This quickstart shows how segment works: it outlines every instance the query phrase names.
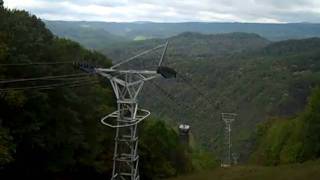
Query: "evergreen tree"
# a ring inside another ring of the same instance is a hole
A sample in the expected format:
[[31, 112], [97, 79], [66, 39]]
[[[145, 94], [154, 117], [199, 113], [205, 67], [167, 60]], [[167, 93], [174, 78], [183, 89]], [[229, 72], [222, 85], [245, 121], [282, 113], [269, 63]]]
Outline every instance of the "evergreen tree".
[[304, 121], [306, 125], [305, 144], [303, 154], [304, 152], [304, 157], [306, 160], [320, 157], [320, 88], [316, 88], [313, 92], [312, 96], [309, 99], [309, 103], [304, 117]]

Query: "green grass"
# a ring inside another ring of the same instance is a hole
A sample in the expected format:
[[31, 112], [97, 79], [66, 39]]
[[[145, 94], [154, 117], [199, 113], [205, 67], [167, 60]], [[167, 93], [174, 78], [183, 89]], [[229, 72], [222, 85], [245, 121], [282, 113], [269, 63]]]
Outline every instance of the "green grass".
[[210, 171], [201, 172], [189, 175], [177, 177], [169, 180], [216, 180], [214, 179], [221, 180], [271, 180], [269, 179], [276, 180], [318, 180], [320, 176], [320, 161], [316, 161], [312, 162], [309, 162], [301, 164], [297, 164], [276, 166], [269, 167], [257, 166], [236, 166], [228, 168], [217, 168]]
[[134, 39], [134, 41], [141, 41], [149, 39], [148, 38], [144, 36], [136, 36]]

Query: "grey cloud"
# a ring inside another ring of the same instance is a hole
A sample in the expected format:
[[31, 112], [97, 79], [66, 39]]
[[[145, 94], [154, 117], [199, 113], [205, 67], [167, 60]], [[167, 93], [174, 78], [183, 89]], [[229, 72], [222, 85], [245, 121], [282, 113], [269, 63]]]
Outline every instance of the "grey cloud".
[[[95, 5], [104, 6], [113, 7], [122, 6], [126, 5], [127, 1], [125, 0], [55, 0], [55, 2], [69, 2], [74, 4], [83, 5]], [[46, 0], [48, 1], [50, 0]]]
[[[234, 0], [156, 0], [57, 0], [53, 1], [49, 0], [25, 0], [32, 1], [35, 5], [33, 6], [26, 6], [15, 4], [18, 8], [26, 8], [40, 17], [50, 19], [68, 17], [69, 19], [80, 20], [124, 21], [160, 21], [164, 22], [189, 21], [223, 21], [260, 22], [320, 22], [320, 4], [319, 0]], [[48, 6], [39, 6], [36, 2], [46, 3], [51, 4]], [[20, 0], [7, 0], [11, 2]]]

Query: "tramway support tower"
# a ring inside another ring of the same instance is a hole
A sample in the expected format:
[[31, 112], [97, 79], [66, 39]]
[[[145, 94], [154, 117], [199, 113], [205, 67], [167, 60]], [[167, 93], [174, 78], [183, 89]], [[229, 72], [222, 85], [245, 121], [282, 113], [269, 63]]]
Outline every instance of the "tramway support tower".
[[[157, 78], [157, 77], [172, 78], [176, 77], [176, 73], [172, 68], [161, 66], [165, 55], [168, 44], [168, 41], [167, 43], [141, 53], [133, 57], [116, 64], [109, 68], [94, 68], [94, 72], [106, 78], [110, 81], [117, 100], [117, 111], [114, 112], [102, 118], [101, 123], [107, 126], [115, 129], [114, 149], [113, 164], [113, 168], [111, 180], [139, 180], [140, 178], [138, 169], [139, 167], [138, 142], [138, 124], [149, 116], [150, 112], [144, 109], [140, 109], [138, 103], [138, 96], [142, 89], [145, 82]], [[121, 69], [122, 65], [130, 62], [143, 55], [147, 54], [160, 48], [164, 48], [160, 59], [155, 70], [150, 70], [142, 69], [144, 70]]]
[[224, 135], [225, 139], [224, 152], [223, 160], [221, 164], [221, 167], [227, 167], [231, 166], [232, 163], [231, 154], [232, 143], [231, 138], [231, 130], [232, 132], [231, 126], [232, 122], [236, 119], [237, 114], [233, 113], [221, 113], [221, 117], [222, 119], [225, 123], [225, 131]]

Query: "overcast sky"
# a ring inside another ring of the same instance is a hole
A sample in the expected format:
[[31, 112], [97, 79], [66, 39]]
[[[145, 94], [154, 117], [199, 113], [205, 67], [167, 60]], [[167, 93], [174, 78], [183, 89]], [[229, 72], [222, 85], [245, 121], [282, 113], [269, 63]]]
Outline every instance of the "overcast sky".
[[320, 0], [4, 0], [6, 7], [12, 8], [23, 9], [27, 10], [43, 19], [52, 20], [76, 20], [99, 21], [127, 22], [136, 21], [174, 22], [196, 21], [213, 22], [250, 22], [271, 23], [302, 22], [313, 22], [320, 23]]

